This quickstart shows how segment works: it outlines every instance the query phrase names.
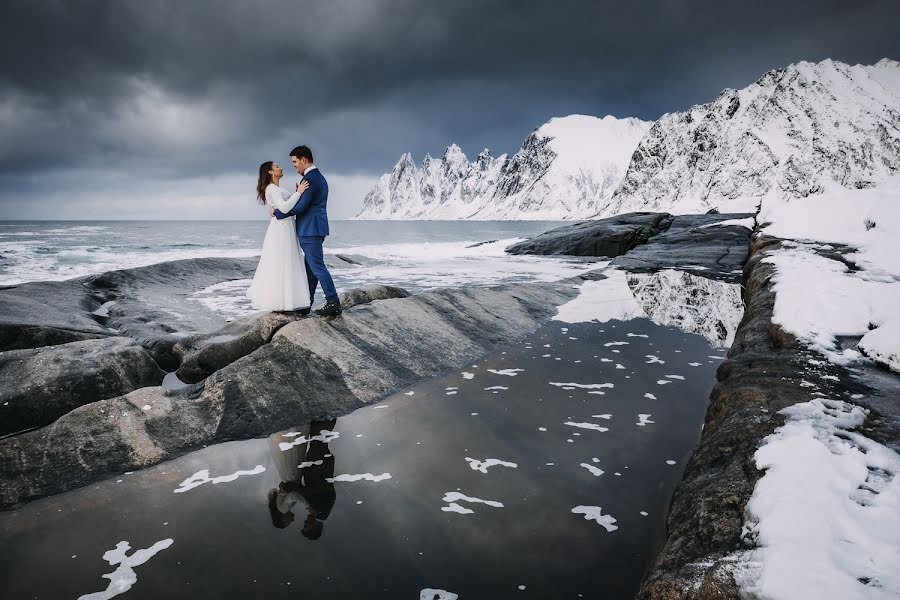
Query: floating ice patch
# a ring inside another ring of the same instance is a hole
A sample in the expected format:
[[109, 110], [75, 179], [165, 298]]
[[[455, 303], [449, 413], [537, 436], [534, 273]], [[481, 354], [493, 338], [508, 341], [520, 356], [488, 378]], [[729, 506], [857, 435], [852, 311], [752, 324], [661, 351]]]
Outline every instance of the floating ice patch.
[[104, 553], [102, 558], [111, 565], [120, 565], [111, 573], [102, 575], [102, 577], [111, 580], [106, 590], [80, 596], [78, 600], [107, 600], [129, 591], [137, 581], [137, 575], [133, 568], [145, 563], [159, 552], [170, 547], [173, 543], [173, 539], [168, 538], [157, 542], [149, 548], [138, 550], [127, 556], [130, 545], [128, 541], [120, 541], [115, 548]]
[[613, 360], [608, 358], [600, 358], [601, 362], [613, 362]]
[[445, 390], [448, 391], [454, 390], [458, 390], [458, 387], [446, 387]]
[[517, 375], [517, 373], [525, 371], [524, 369], [516, 368], [512, 368], [508, 369], [503, 369], [499, 370], [489, 369], [487, 371], [498, 375], [509, 376], [513, 377]]
[[301, 432], [288, 432], [281, 435], [284, 437], [294, 437], [298, 438], [290, 442], [280, 442], [279, 445], [280, 450], [285, 451], [290, 450], [292, 447], [305, 444], [311, 441], [320, 441], [326, 443], [326, 444], [339, 437], [340, 433], [328, 430], [323, 430], [318, 434], [308, 438]]
[[446, 395], [455, 395], [459, 392], [455, 391], [450, 391], [446, 392]]
[[461, 374], [463, 378], [469, 380], [474, 378], [474, 374], [472, 373], [466, 372], [462, 372], [462, 374]]
[[593, 520], [605, 528], [609, 532], [615, 531], [619, 527], [615, 525], [616, 519], [610, 515], [603, 515], [601, 507], [597, 506], [582, 506], [584, 505], [573, 508], [571, 512], [577, 514], [583, 514], [586, 520]]
[[484, 391], [499, 390], [507, 390], [510, 388], [503, 386], [492, 386], [484, 388]]
[[656, 384], [657, 383], [659, 385], [663, 385], [671, 383], [671, 381], [669, 380], [657, 380]]
[[179, 484], [179, 487], [174, 490], [174, 493], [182, 493], [208, 483], [217, 484], [235, 481], [238, 477], [258, 474], [266, 471], [265, 467], [261, 465], [257, 465], [253, 470], [240, 470], [230, 474], [216, 477], [210, 477], [209, 470], [205, 469], [197, 472]]
[[629, 342], [621, 341], [614, 341], [612, 342], [604, 343], [604, 347], [612, 347], [616, 346], [629, 345]]
[[420, 600], [458, 600], [459, 596], [456, 594], [445, 590], [439, 589], [426, 588], [420, 591]]
[[404, 395], [410, 396], [414, 395], [415, 392], [413, 391], [408, 391], [410, 392], [405, 392]]
[[604, 474], [604, 471], [597, 467], [588, 463], [580, 463], [580, 466], [585, 468], [593, 475], [598, 477]]
[[500, 501], [484, 500], [474, 497], [470, 497], [458, 492], [446, 492], [442, 500], [448, 503], [448, 506], [442, 506], [441, 510], [445, 512], [455, 512], [461, 514], [470, 514], [475, 511], [462, 506], [457, 502], [478, 503], [485, 504], [497, 508], [503, 508], [504, 506]]
[[650, 393], [646, 393], [645, 392], [644, 397], [652, 400], [656, 400], [657, 398], [654, 394]]
[[393, 478], [390, 473], [385, 473], [378, 475], [374, 475], [370, 473], [365, 473], [361, 474], [342, 474], [330, 478], [326, 478], [326, 482], [354, 482], [364, 480], [366, 481], [377, 482]]
[[588, 422], [578, 422], [568, 421], [563, 423], [565, 425], [578, 428], [593, 430], [601, 432], [607, 432], [608, 428], [603, 427], [597, 424]]
[[590, 389], [614, 388], [614, 383], [608, 383], [585, 384], [573, 383], [549, 382], [549, 384], [553, 386], [566, 388], [573, 389], [573, 388]]
[[649, 336], [645, 334], [640, 334], [630, 333], [630, 332], [626, 334], [628, 338], [629, 337], [645, 338], [649, 338]]
[[373, 409], [384, 409], [389, 408], [389, 405], [380, 405], [373, 407]]
[[511, 468], [517, 468], [517, 464], [515, 463], [492, 458], [485, 459], [481, 461], [467, 457], [465, 459], [473, 470], [481, 472], [485, 474], [491, 466], [503, 466]]
[[689, 365], [690, 366], [694, 367], [701, 366], [701, 363], [697, 362], [690, 362]]
[[619, 363], [616, 363], [615, 368], [618, 369], [624, 370], [625, 368], [625, 366]]
[[321, 460], [309, 461], [305, 461], [301, 462], [298, 466], [299, 469], [303, 469], [312, 466], [321, 466], [324, 461], [320, 459]]
[[683, 376], [679, 375], [668, 374], [664, 377], [671, 379], [682, 380], [686, 379]]
[[661, 360], [658, 356], [654, 355], [646, 355], [646, 358], [650, 359], [644, 364], [665, 364], [665, 361]]
[[612, 415], [610, 414], [600, 414], [596, 415], [592, 415], [593, 418], [599, 418], [608, 420], [611, 419]]
[[638, 414], [639, 421], [635, 424], [639, 426], [644, 426], [647, 424], [651, 424], [656, 423], [649, 418], [653, 415], [648, 414]]
[[676, 461], [674, 460], [666, 460], [666, 464], [671, 466], [676, 464]]
[[636, 301], [628, 285], [626, 273], [615, 269], [607, 269], [604, 273], [606, 279], [594, 281], [588, 281], [578, 287], [580, 295], [559, 307], [554, 320], [570, 323], [580, 323], [592, 321], [627, 320], [633, 318], [646, 316], [643, 310]]

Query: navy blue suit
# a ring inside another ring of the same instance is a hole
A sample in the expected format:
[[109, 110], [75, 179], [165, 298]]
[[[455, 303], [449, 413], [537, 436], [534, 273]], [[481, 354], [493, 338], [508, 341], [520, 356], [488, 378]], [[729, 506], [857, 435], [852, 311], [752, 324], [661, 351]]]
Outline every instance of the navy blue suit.
[[332, 278], [324, 262], [323, 245], [324, 239], [330, 233], [327, 215], [328, 183], [317, 167], [306, 172], [303, 179], [309, 182], [309, 187], [300, 197], [292, 209], [285, 213], [276, 208], [274, 214], [276, 218], [283, 219], [292, 216], [296, 216], [296, 231], [301, 248], [304, 252], [306, 269], [310, 293], [311, 304], [317, 287], [320, 282], [327, 301], [336, 302], [338, 297]]

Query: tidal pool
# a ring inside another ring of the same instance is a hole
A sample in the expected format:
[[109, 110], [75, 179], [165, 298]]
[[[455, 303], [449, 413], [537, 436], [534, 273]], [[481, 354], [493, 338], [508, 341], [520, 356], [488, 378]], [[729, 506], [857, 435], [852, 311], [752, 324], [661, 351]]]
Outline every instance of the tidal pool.
[[437, 379], [416, 386], [336, 420], [301, 424], [267, 438], [218, 444], [139, 472], [122, 474], [95, 485], [30, 503], [19, 510], [0, 514], [0, 571], [4, 599], [123, 598], [334, 598], [626, 598], [633, 597], [642, 576], [664, 541], [667, 504], [699, 435], [716, 368], [725, 354], [700, 337], [642, 319], [601, 323], [549, 323], [527, 339]]

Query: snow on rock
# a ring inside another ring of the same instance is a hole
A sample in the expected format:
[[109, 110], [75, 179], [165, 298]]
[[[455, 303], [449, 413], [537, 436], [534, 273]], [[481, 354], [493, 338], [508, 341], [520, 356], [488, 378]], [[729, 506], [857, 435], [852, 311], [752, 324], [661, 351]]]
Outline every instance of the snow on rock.
[[675, 214], [703, 213], [714, 207], [723, 212], [753, 212], [764, 199], [791, 199], [819, 196], [832, 182], [845, 189], [870, 188], [900, 170], [900, 63], [884, 60], [873, 66], [849, 65], [828, 59], [817, 63], [802, 62], [767, 72], [758, 81], [740, 90], [726, 89], [712, 102], [662, 116], [639, 143], [620, 187], [599, 212], [600, 217], [635, 211], [664, 211]]
[[816, 399], [781, 410], [787, 421], [772, 434], [755, 453], [756, 467], [765, 471], [746, 507], [743, 538], [758, 548], [752, 550], [744, 568], [735, 572], [737, 582], [748, 596], [777, 600], [803, 597], [840, 600], [893, 598], [900, 596], [900, 483], [900, 454], [852, 430], [863, 423], [867, 411], [850, 403], [826, 399]]
[[614, 192], [624, 175], [634, 150], [652, 124], [635, 118], [595, 117], [581, 114], [552, 119], [532, 132], [515, 155], [494, 158], [486, 148], [470, 163], [460, 148], [453, 143], [439, 160], [426, 155], [420, 167], [415, 164], [410, 154], [404, 154], [389, 174], [384, 175], [367, 195], [357, 219], [409, 219], [548, 220], [585, 218], [595, 214]]
[[137, 581], [137, 575], [133, 568], [142, 565], [159, 552], [168, 548], [173, 544], [173, 539], [169, 538], [157, 542], [148, 548], [134, 551], [129, 557], [126, 553], [131, 549], [128, 541], [120, 541], [115, 548], [104, 553], [102, 558], [111, 565], [120, 565], [111, 573], [105, 574], [101, 577], [111, 580], [106, 590], [80, 596], [78, 600], [107, 600], [129, 591]]

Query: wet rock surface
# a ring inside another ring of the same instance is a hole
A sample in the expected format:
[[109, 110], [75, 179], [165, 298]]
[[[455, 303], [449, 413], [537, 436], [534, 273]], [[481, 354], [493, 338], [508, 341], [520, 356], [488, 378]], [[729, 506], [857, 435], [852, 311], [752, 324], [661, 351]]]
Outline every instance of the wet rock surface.
[[717, 372], [718, 383], [712, 391], [701, 440], [690, 458], [683, 479], [675, 491], [667, 521], [668, 539], [655, 564], [645, 578], [637, 597], [646, 600], [740, 598], [733, 574], [736, 557], [750, 548], [741, 539], [745, 507], [763, 471], [757, 470], [753, 455], [764, 439], [785, 422], [778, 410], [817, 397], [811, 389], [833, 398], [851, 400], [871, 410], [861, 431], [871, 439], [896, 447], [900, 444], [896, 402], [886, 402], [890, 389], [863, 381], [841, 366], [814, 359], [821, 358], [771, 322], [775, 299], [771, 279], [775, 268], [762, 260], [780, 247], [781, 241], [762, 237], [755, 240], [745, 271], [745, 314], [727, 358]]
[[[148, 387], [76, 408], [42, 429], [0, 440], [0, 508], [9, 509], [29, 500], [63, 491], [118, 473], [151, 465], [208, 444], [263, 435], [299, 422], [342, 415], [413, 382], [457, 368], [497, 346], [530, 333], [555, 313], [556, 307], [576, 295], [575, 279], [551, 284], [522, 284], [471, 290], [437, 290], [406, 298], [394, 298], [355, 306], [336, 319], [305, 318], [283, 325], [269, 342], [222, 368], [200, 383], [176, 390]], [[389, 288], [374, 288], [355, 294], [357, 300], [401, 293]], [[276, 316], [266, 316], [262, 326], [273, 328], [278, 324]]]
[[628, 213], [605, 219], [584, 221], [554, 229], [507, 248], [507, 252], [512, 254], [563, 255], [602, 257], [617, 257], [648, 241], [652, 237], [667, 229], [671, 223], [673, 217], [667, 213]]
[[747, 259], [751, 232], [751, 227], [734, 224], [718, 225], [723, 222], [753, 218], [753, 214], [741, 213], [726, 214], [680, 215], [673, 217], [668, 229], [652, 237], [644, 244], [636, 247], [625, 255], [617, 257], [612, 264], [632, 272], [653, 272], [664, 269], [676, 269], [715, 280], [738, 283], [742, 280], [742, 269]]

